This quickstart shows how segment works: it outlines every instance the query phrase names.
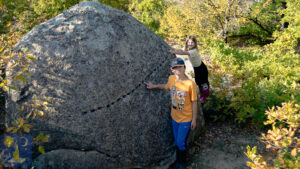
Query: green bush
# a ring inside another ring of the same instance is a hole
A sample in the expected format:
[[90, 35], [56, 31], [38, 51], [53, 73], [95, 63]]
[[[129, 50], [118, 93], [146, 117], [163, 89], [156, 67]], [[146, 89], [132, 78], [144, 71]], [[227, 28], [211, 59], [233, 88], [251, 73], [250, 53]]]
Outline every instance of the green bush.
[[160, 20], [162, 17], [164, 13], [164, 9], [165, 9], [167, 4], [165, 1], [157, 0], [132, 0], [132, 2], [129, 7], [129, 12], [137, 19], [144, 24], [151, 30], [157, 34], [161, 36], [163, 36], [160, 30]]
[[[217, 69], [224, 70], [219, 72], [213, 67], [210, 68], [212, 83], [212, 87], [215, 87], [219, 89], [217, 93], [227, 93], [222, 97], [221, 95], [218, 99], [230, 100], [230, 104], [223, 106], [227, 106], [230, 108], [222, 108], [225, 109], [235, 110], [236, 116], [235, 120], [241, 123], [245, 122], [250, 117], [255, 124], [261, 124], [266, 118], [264, 111], [268, 108], [290, 100], [293, 96], [299, 99], [299, 90], [297, 82], [299, 80], [297, 59], [294, 58], [300, 55], [295, 53], [291, 53], [283, 59], [275, 56], [266, 54], [267, 48], [258, 48], [238, 49], [230, 46], [221, 41], [208, 41], [209, 51], [211, 54], [211, 58], [214, 64], [218, 65]], [[224, 86], [226, 77], [229, 82]], [[216, 79], [222, 79], [220, 80], [214, 80]]]

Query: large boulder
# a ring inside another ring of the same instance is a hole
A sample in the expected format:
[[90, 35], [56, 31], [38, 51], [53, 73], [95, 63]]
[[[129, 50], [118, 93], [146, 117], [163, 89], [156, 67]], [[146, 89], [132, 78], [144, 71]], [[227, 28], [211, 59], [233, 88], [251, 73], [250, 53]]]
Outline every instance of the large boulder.
[[[34, 164], [36, 168], [70, 168], [74, 169], [91, 168], [167, 168], [174, 160], [175, 151], [170, 118], [170, 103], [168, 91], [156, 90], [150, 91], [145, 88], [144, 81], [150, 81], [157, 83], [166, 83], [170, 74], [169, 63], [173, 56], [168, 53], [169, 46], [161, 39], [130, 15], [97, 2], [82, 2], [77, 5], [46, 22], [41, 24], [25, 35], [15, 47], [15, 52], [31, 52], [37, 61], [30, 63], [26, 82], [17, 81], [11, 77], [21, 68], [12, 66], [12, 62], [8, 66], [8, 84], [19, 90], [9, 90], [6, 106], [6, 121], [8, 125], [20, 115], [25, 115], [34, 109], [31, 105], [33, 101], [44, 100], [48, 102], [46, 114], [46, 118], [36, 118], [29, 120], [33, 125], [32, 134], [36, 135], [41, 132], [51, 135], [49, 141], [45, 146], [46, 154], [35, 157]], [[23, 105], [27, 105], [23, 111], [18, 112]]]

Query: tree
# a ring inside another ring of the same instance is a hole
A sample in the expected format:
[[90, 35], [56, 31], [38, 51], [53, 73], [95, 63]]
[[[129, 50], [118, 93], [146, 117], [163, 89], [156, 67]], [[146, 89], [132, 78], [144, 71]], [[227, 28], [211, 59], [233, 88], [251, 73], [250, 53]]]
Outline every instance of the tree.
[[280, 29], [280, 23], [283, 16], [278, 11], [283, 8], [283, 4], [284, 0], [279, 0], [275, 1], [271, 0], [263, 0], [253, 4], [249, 9], [242, 13], [241, 18], [239, 25], [236, 30], [231, 33], [230, 38], [233, 39], [241, 38], [246, 40], [249, 43], [262, 45], [269, 44], [275, 41], [275, 40], [272, 36], [275, 31]]
[[173, 2], [166, 11], [166, 12], [162, 20], [162, 29], [172, 37], [177, 38], [181, 38], [186, 36], [189, 34], [197, 35], [201, 37], [205, 37], [222, 38], [226, 43], [230, 32], [239, 24], [237, 24], [244, 9], [245, 11], [246, 5], [242, 5], [241, 0], [202, 0], [204, 1], [196, 0], [184, 0], [184, 5], [181, 3], [177, 3]]

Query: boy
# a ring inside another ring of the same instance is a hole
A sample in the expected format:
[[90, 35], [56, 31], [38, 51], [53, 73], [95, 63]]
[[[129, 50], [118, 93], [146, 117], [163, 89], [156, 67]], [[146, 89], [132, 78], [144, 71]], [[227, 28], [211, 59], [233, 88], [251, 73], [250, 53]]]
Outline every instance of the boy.
[[193, 131], [196, 127], [197, 111], [197, 99], [196, 86], [194, 82], [188, 78], [185, 74], [185, 65], [184, 61], [180, 58], [174, 58], [171, 63], [171, 70], [174, 75], [169, 76], [168, 83], [166, 84], [153, 84], [150, 82], [145, 82], [148, 89], [161, 89], [170, 90], [171, 102], [172, 103], [171, 110], [172, 123], [173, 131], [177, 153], [176, 156], [176, 161], [175, 168], [185, 168], [186, 154], [186, 142], [188, 134], [191, 128]]

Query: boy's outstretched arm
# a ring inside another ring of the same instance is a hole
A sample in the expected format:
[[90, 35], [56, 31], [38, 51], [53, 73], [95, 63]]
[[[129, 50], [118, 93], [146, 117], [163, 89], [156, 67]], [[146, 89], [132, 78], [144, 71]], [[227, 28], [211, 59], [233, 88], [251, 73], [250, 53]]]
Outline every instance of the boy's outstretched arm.
[[148, 90], [149, 89], [165, 89], [166, 84], [153, 84], [150, 82], [144, 82], [146, 85]]

